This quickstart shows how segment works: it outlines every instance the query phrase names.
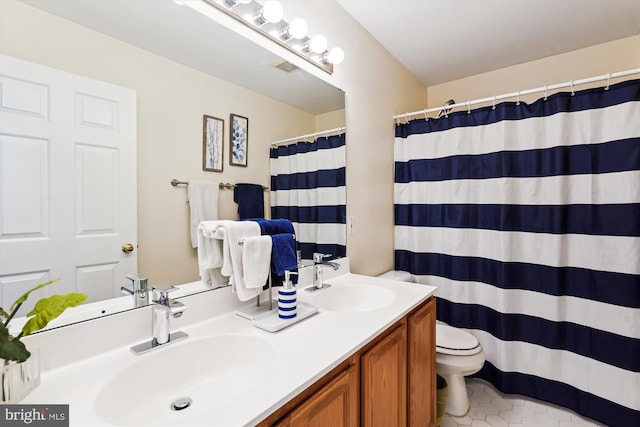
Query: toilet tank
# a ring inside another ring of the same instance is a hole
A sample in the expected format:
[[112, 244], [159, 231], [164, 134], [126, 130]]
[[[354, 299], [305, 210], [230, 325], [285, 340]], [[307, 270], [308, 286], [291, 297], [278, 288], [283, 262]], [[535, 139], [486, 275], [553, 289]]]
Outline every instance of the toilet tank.
[[415, 283], [414, 277], [411, 273], [403, 271], [396, 270], [391, 270], [376, 277], [379, 277], [385, 279], [400, 281], [407, 282]]

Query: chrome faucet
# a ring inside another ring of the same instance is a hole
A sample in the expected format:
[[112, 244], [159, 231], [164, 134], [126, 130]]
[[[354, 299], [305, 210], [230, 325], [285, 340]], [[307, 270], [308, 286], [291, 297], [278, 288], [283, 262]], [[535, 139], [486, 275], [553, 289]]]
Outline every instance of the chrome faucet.
[[181, 317], [186, 308], [184, 304], [178, 301], [169, 298], [169, 292], [178, 289], [172, 286], [161, 288], [152, 287], [152, 340], [139, 344], [131, 348], [134, 353], [141, 354], [160, 346], [168, 344], [189, 337], [186, 333], [179, 331], [172, 333], [170, 331], [170, 319]]
[[125, 277], [133, 282], [131, 288], [123, 286], [121, 288], [121, 292], [132, 295], [134, 300], [134, 305], [136, 308], [141, 307], [148, 305], [148, 278], [142, 276], [130, 274]]
[[313, 268], [313, 281], [311, 287], [306, 288], [307, 291], [315, 291], [330, 287], [330, 284], [325, 284], [323, 281], [323, 266], [326, 265], [332, 267], [335, 272], [340, 268], [340, 264], [334, 262], [328, 261], [324, 261], [324, 258], [330, 257], [332, 255], [330, 254], [313, 253], [313, 260], [314, 263]]

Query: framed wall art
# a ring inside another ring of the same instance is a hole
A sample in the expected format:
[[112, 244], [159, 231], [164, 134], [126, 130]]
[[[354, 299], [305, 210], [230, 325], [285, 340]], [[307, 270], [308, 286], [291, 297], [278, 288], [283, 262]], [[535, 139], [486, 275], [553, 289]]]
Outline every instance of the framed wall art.
[[223, 146], [224, 124], [224, 120], [212, 116], [204, 115], [203, 118], [203, 170], [208, 171], [223, 172]]
[[247, 167], [248, 143], [248, 118], [234, 114], [230, 114], [230, 121], [230, 165]]

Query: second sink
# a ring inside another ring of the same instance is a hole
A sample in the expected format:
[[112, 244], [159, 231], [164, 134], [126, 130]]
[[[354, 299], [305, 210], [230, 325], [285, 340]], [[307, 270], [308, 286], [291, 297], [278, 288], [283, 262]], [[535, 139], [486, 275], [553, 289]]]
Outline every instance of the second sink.
[[319, 307], [329, 311], [342, 312], [359, 312], [376, 310], [387, 306], [393, 303], [396, 297], [395, 293], [388, 289], [372, 285], [360, 284], [344, 284], [346, 285], [333, 286], [324, 290], [320, 290], [313, 298], [313, 303]]

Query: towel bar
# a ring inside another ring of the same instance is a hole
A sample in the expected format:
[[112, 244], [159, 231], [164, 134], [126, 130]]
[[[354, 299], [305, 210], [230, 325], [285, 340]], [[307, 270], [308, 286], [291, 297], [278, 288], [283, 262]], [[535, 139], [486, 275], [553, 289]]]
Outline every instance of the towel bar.
[[[172, 186], [183, 185], [188, 185], [188, 181], [182, 181], [174, 178], [170, 182]], [[227, 183], [220, 183], [219, 186], [220, 189], [233, 189], [235, 188], [235, 184]], [[262, 186], [263, 190], [269, 190], [269, 188], [265, 186]]]

